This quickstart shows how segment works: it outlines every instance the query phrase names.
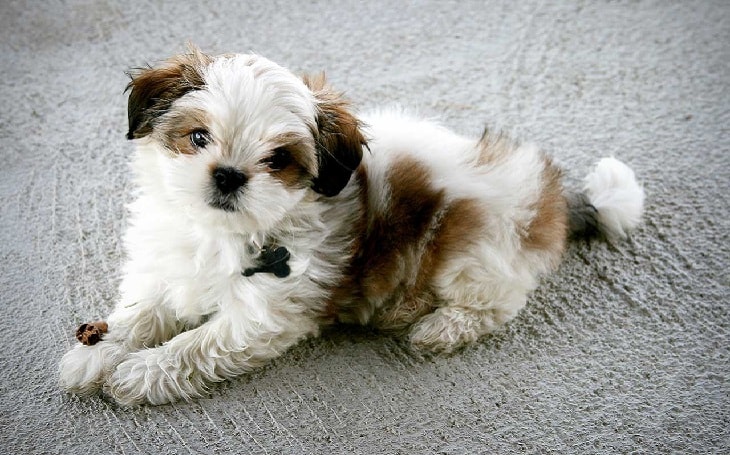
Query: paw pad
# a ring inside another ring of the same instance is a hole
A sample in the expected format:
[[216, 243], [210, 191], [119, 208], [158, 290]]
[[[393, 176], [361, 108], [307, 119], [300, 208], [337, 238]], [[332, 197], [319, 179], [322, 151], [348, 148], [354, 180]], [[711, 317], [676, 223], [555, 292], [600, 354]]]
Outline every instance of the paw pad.
[[108, 331], [108, 324], [103, 321], [97, 321], [95, 322], [81, 324], [76, 332], [76, 337], [83, 345], [94, 345], [102, 339], [102, 335]]

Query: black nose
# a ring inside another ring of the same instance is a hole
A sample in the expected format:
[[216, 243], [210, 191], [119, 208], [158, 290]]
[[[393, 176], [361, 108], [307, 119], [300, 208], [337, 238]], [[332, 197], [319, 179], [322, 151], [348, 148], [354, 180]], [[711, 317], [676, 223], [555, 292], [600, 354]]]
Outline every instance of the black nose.
[[235, 191], [246, 183], [247, 178], [244, 174], [233, 168], [227, 167], [217, 167], [213, 172], [213, 178], [218, 189], [224, 194], [229, 194]]

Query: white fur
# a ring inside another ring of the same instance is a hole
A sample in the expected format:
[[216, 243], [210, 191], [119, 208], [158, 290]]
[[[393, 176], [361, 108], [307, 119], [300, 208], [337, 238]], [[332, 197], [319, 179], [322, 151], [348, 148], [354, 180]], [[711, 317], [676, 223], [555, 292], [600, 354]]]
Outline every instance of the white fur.
[[600, 159], [593, 171], [585, 178], [584, 191], [590, 202], [596, 209], [598, 213], [598, 220], [602, 229], [610, 238], [625, 238], [628, 232], [634, 229], [640, 222], [643, 210], [645, 196], [644, 191], [637, 182], [633, 171], [626, 165], [613, 157]]
[[[60, 360], [60, 383], [64, 389], [81, 395], [102, 391], [121, 404], [162, 403], [201, 396], [209, 383], [233, 377], [265, 363], [307, 336], [317, 336], [329, 290], [341, 280], [351, 258], [347, 252], [354, 239], [350, 229], [362, 209], [370, 221], [377, 215], [388, 216], [391, 207], [388, 171], [395, 162], [410, 156], [427, 167], [433, 188], [444, 192], [447, 204], [463, 199], [477, 200], [483, 210], [484, 234], [471, 240], [463, 255], [449, 259], [431, 283], [442, 306], [417, 321], [409, 333], [412, 344], [445, 351], [474, 340], [512, 318], [522, 308], [539, 275], [554, 267], [557, 256], [523, 250], [520, 238], [535, 216], [535, 205], [541, 193], [545, 159], [533, 145], [515, 146], [506, 159], [479, 166], [478, 141], [460, 136], [432, 122], [413, 117], [400, 110], [386, 110], [363, 116], [369, 145], [361, 164], [367, 173], [369, 206], [361, 207], [355, 177], [338, 196], [326, 198], [307, 188], [289, 188], [258, 168], [273, 136], [289, 133], [307, 136], [316, 125], [317, 100], [300, 79], [268, 60], [254, 55], [218, 57], [205, 68], [205, 88], [185, 94], [171, 108], [193, 108], [207, 113], [212, 144], [194, 155], [175, 156], [165, 149], [154, 133], [138, 140], [132, 162], [137, 190], [124, 240], [127, 256], [118, 304], [108, 318], [109, 332], [94, 346], [77, 345]], [[615, 160], [603, 160], [587, 181], [587, 192], [610, 231], [620, 235], [638, 222], [643, 194], [629, 169]], [[231, 212], [210, 206], [205, 196], [210, 188], [210, 168], [216, 164], [246, 170], [251, 177]], [[256, 263], [257, 247], [271, 242], [289, 249], [291, 274], [281, 279], [265, 272], [244, 278], [240, 272]], [[365, 324], [386, 301], [364, 302], [355, 319]]]
[[[308, 312], [326, 297], [317, 283], [334, 281], [342, 265], [335, 257], [330, 264], [313, 258], [315, 250], [334, 250], [328, 241], [331, 220], [324, 217], [322, 207], [310, 190], [290, 190], [261, 172], [250, 180], [239, 209], [233, 213], [210, 207], [202, 196], [208, 184], [208, 166], [214, 163], [243, 167], [256, 165], [265, 146], [259, 138], [287, 132], [305, 133], [314, 122], [315, 102], [307, 88], [287, 71], [256, 55], [216, 60], [206, 71], [206, 91], [195, 91], [176, 101], [180, 105], [195, 105], [213, 114], [212, 135], [230, 140], [237, 153], [224, 153], [213, 146], [194, 156], [175, 157], [165, 152], [155, 140], [141, 138], [132, 161], [139, 193], [130, 207], [129, 227], [124, 239], [128, 256], [120, 289], [121, 299], [108, 319], [109, 331], [101, 342], [93, 346], [76, 346], [61, 360], [60, 383], [67, 390], [81, 394], [94, 393], [102, 383], [107, 394], [124, 405], [145, 402], [157, 404], [200, 395], [207, 383], [240, 374], [279, 354], [304, 337], [317, 334], [318, 326]], [[290, 251], [292, 273], [285, 279], [262, 273], [243, 279], [242, 270], [255, 264], [249, 246], [263, 243], [273, 237]], [[261, 67], [272, 69], [267, 79], [253, 80], [252, 74]], [[272, 93], [271, 84], [280, 90]], [[342, 194], [352, 197], [348, 189]]]

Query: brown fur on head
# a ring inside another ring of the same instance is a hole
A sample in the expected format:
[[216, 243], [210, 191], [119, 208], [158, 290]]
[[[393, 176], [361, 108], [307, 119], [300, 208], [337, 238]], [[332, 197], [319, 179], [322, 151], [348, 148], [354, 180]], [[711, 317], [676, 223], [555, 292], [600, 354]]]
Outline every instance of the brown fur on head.
[[350, 104], [340, 93], [333, 91], [326, 81], [324, 73], [320, 73], [316, 75], [305, 75], [303, 80], [313, 93], [318, 102], [317, 131], [315, 135], [319, 165], [318, 175], [313, 181], [312, 188], [317, 192], [327, 196], [333, 196], [339, 193], [347, 184], [351, 175], [359, 165], [362, 158], [362, 146], [367, 146], [367, 142], [360, 129], [361, 125], [359, 121], [350, 111]]
[[142, 68], [129, 73], [132, 79], [125, 90], [130, 91], [128, 106], [128, 112], [129, 130], [127, 134], [129, 140], [143, 137], [151, 133], [155, 119], [168, 110], [170, 106], [174, 101], [192, 90], [196, 90], [203, 85], [203, 68], [213, 60], [190, 44], [188, 53], [172, 57], [159, 67]]
[[[361, 130], [361, 124], [350, 111], [350, 104], [341, 94], [335, 91], [327, 84], [324, 73], [303, 76], [303, 81], [312, 92], [316, 100], [318, 110], [314, 135], [316, 146], [318, 171], [312, 181], [312, 190], [329, 197], [340, 193], [349, 181], [351, 175], [359, 165], [362, 158], [362, 147], [367, 145]], [[138, 139], [149, 135], [157, 125], [158, 119], [169, 110], [174, 101], [191, 91], [201, 89], [204, 85], [203, 72], [205, 67], [212, 62], [213, 58], [205, 54], [193, 45], [189, 45], [189, 52], [171, 58], [158, 67], [149, 67], [130, 72], [131, 80], [126, 89], [130, 92], [128, 106], [129, 129], [127, 139]], [[166, 146], [174, 153], [188, 153], [189, 144], [166, 140]], [[195, 120], [195, 125], [204, 123], [204, 113], [194, 112], [188, 114], [186, 118]], [[286, 181], [300, 180], [299, 173], [282, 174]], [[182, 131], [172, 137], [185, 137]], [[184, 125], [177, 125], [176, 130], [182, 130]]]

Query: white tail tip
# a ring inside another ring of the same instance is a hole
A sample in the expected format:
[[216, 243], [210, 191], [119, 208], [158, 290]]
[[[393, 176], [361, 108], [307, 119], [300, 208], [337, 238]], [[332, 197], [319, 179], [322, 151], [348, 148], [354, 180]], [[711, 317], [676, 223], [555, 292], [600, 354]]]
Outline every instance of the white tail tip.
[[585, 178], [584, 192], [590, 202], [598, 212], [597, 217], [600, 228], [608, 237], [623, 238], [640, 223], [643, 211], [645, 195], [643, 188], [637, 183], [634, 173], [627, 165], [612, 157], [600, 159], [593, 171]]

